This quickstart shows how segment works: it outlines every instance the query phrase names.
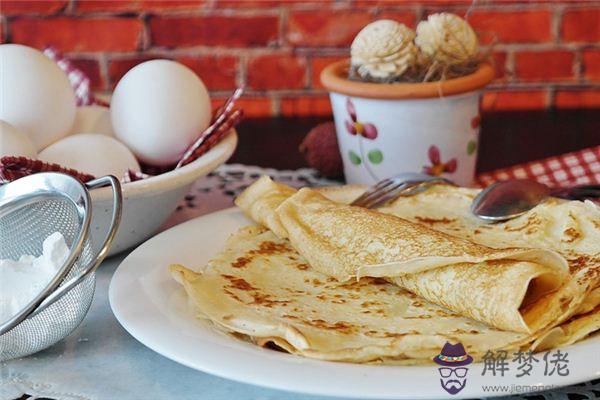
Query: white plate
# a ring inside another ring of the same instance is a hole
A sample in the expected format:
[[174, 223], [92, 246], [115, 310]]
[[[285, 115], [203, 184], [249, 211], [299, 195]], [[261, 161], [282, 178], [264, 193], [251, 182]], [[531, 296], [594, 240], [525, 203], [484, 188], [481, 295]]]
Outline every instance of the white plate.
[[112, 310], [119, 321], [128, 332], [147, 347], [172, 360], [198, 370], [230, 379], [271, 388], [314, 394], [362, 398], [441, 398], [484, 397], [510, 394], [505, 391], [487, 392], [482, 385], [504, 385], [513, 390], [535, 390], [543, 385], [557, 387], [591, 380], [600, 377], [600, 364], [595, 359], [600, 352], [600, 336], [561, 350], [568, 352], [569, 376], [544, 376], [543, 354], [537, 355], [540, 361], [534, 365], [532, 376], [516, 378], [518, 364], [511, 363], [505, 377], [493, 376], [489, 373], [482, 376], [483, 364], [470, 364], [466, 386], [458, 395], [450, 396], [441, 388], [437, 368], [433, 366], [415, 367], [363, 365], [317, 361], [261, 348], [216, 332], [204, 323], [196, 319], [183, 290], [168, 274], [167, 266], [171, 263], [180, 263], [189, 267], [201, 266], [221, 249], [226, 238], [240, 227], [251, 223], [237, 209], [228, 209], [186, 222], [160, 234], [141, 245], [125, 259], [115, 273], [110, 286], [109, 295]]

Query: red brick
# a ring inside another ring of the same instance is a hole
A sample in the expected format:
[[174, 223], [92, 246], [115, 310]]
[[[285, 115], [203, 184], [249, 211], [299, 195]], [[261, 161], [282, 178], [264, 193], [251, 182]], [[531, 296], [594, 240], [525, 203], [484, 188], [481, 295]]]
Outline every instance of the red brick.
[[[244, 117], [267, 117], [272, 116], [272, 99], [265, 97], [248, 97], [244, 96], [236, 102], [236, 107], [243, 109]], [[216, 98], [212, 97], [211, 102], [214, 110], [216, 109], [224, 104], [226, 98]]]
[[151, 39], [153, 44], [159, 46], [174, 47], [193, 46], [198, 45], [243, 47], [266, 46], [275, 42], [278, 37], [278, 17], [269, 15], [263, 16], [215, 16], [193, 17], [155, 17], [150, 20]]
[[573, 79], [573, 71], [574, 53], [567, 51], [562, 51], [558, 50], [556, 51], [522, 52], [515, 54], [515, 74], [519, 79], [539, 81]]
[[483, 110], [488, 111], [522, 110], [543, 109], [546, 107], [546, 91], [500, 91], [496, 92], [488, 92], [483, 95], [482, 106]]
[[[450, 5], [468, 5], [472, 4], [472, 0], [431, 0], [427, 1], [413, 0], [354, 0], [353, 4], [357, 6], [372, 6], [383, 7], [387, 6], [408, 5], [416, 5], [429, 4], [437, 6]], [[516, 1], [514, 0], [506, 0], [509, 1]]]
[[311, 1], [301, 0], [215, 0], [215, 6], [218, 8], [246, 8], [263, 9], [281, 6], [284, 5], [293, 6], [299, 4], [303, 6], [310, 5], [321, 5], [322, 3], [333, 2], [336, 0], [315, 0]]
[[311, 61], [312, 70], [311, 79], [311, 86], [314, 88], [323, 88], [320, 79], [320, 75], [323, 69], [330, 64], [337, 61], [348, 57], [313, 57]]
[[584, 108], [600, 108], [600, 90], [585, 90], [583, 91], [560, 91], [556, 93], [555, 100], [555, 106], [559, 108], [573, 108], [577, 109]]
[[292, 44], [298, 46], [336, 46], [340, 47], [349, 45], [358, 32], [366, 25], [373, 20], [373, 16], [370, 11], [362, 10], [326, 10], [314, 11], [295, 11], [291, 12], [289, 19], [287, 35], [287, 40]]
[[495, 72], [495, 79], [499, 81], [505, 80], [507, 76], [506, 75], [506, 64], [507, 54], [503, 52], [493, 52], [492, 56]]
[[564, 41], [579, 42], [583, 42], [587, 41], [592, 42], [596, 42], [600, 41], [600, 8], [587, 8], [585, 9], [569, 10], [564, 13], [562, 24], [562, 37]]
[[248, 86], [255, 89], [285, 89], [302, 88], [306, 86], [306, 60], [292, 55], [276, 55], [257, 56], [249, 60], [247, 68]]
[[100, 68], [99, 64], [97, 60], [89, 59], [80, 59], [69, 57], [70, 60], [73, 64], [90, 78], [90, 82], [92, 90], [100, 90], [105, 89], [105, 83], [101, 75]]
[[0, 44], [3, 43], [4, 43], [4, 25], [1, 20], [0, 23]]
[[230, 56], [216, 56], [212, 55], [202, 56], [195, 56], [167, 57], [160, 55], [149, 54], [133, 58], [115, 59], [110, 61], [108, 71], [110, 81], [114, 87], [123, 76], [131, 69], [140, 63], [154, 59], [172, 59], [181, 63], [187, 66], [195, 72], [203, 81], [209, 90], [221, 90], [234, 89], [236, 86], [236, 78], [237, 58]]
[[416, 25], [416, 16], [414, 12], [410, 11], [396, 11], [384, 10], [376, 14], [376, 19], [389, 19], [394, 20], [414, 29]]
[[161, 56], [147, 55], [134, 58], [118, 59], [110, 60], [108, 68], [108, 76], [110, 84], [113, 88], [126, 73], [135, 66], [143, 62], [154, 59], [166, 58]]
[[57, 13], [65, 8], [68, 4], [68, 0], [40, 0], [36, 1], [18, 0], [2, 0], [0, 6], [0, 10], [3, 15], [42, 14], [44, 15]]
[[134, 18], [102, 18], [74, 19], [62, 17], [50, 19], [17, 19], [11, 23], [12, 42], [24, 44], [39, 48], [51, 45], [64, 52], [89, 51], [131, 51], [137, 49], [142, 31], [142, 21]]
[[304, 96], [306, 97], [283, 98], [281, 101], [281, 114], [284, 116], [328, 116], [332, 115], [331, 103], [328, 97], [324, 96], [317, 97], [311, 96]]
[[76, 2], [76, 11], [81, 12], [125, 12], [170, 10], [174, 9], [181, 10], [192, 10], [200, 8], [207, 4], [207, 0], [130, 0], [126, 1], [112, 0], [81, 0]]
[[591, 50], [583, 52], [583, 73], [586, 78], [596, 80], [600, 80], [600, 50]]
[[551, 40], [551, 12], [547, 10], [534, 10], [514, 12], [502, 11], [476, 11], [471, 12], [468, 20], [474, 29], [479, 33], [482, 38], [489, 36], [496, 36], [500, 42], [509, 43], [538, 42], [546, 42]]
[[175, 59], [192, 69], [203, 81], [210, 90], [217, 90], [234, 89], [236, 86], [236, 78], [237, 58], [228, 56], [200, 56], [196, 57], [182, 57]]

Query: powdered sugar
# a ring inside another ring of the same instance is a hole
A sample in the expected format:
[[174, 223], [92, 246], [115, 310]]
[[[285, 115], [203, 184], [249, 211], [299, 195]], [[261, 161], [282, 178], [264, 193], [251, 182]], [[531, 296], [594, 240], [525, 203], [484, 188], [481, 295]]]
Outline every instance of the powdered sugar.
[[68, 257], [69, 250], [61, 233], [55, 232], [46, 238], [42, 245], [43, 252], [38, 258], [31, 255], [22, 255], [18, 261], [0, 259], [0, 322], [6, 321], [31, 301], [52, 279]]

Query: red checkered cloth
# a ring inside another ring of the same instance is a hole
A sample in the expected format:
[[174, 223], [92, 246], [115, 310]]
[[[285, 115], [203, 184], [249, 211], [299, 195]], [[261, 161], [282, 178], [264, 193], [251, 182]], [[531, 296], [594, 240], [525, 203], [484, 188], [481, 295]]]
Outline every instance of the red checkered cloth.
[[59, 67], [64, 71], [67, 76], [75, 94], [77, 106], [85, 106], [95, 104], [97, 103], [92, 94], [89, 77], [82, 71], [74, 66], [71, 61], [63, 56], [62, 54], [52, 47], [48, 47], [44, 49], [44, 54], [51, 59], [56, 62]]
[[476, 179], [478, 184], [483, 187], [487, 186], [496, 181], [512, 179], [529, 179], [538, 181], [552, 187], [561, 187], [588, 184], [600, 184], [600, 146], [597, 146], [548, 158], [542, 160], [534, 161], [480, 174]]

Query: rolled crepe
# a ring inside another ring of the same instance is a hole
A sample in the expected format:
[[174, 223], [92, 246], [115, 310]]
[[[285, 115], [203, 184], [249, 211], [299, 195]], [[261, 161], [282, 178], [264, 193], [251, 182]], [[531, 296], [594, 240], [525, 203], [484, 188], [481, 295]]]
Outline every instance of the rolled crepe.
[[236, 203], [250, 218], [272, 230], [279, 237], [289, 239], [292, 245], [316, 271], [343, 281], [363, 276], [384, 278], [440, 306], [500, 329], [530, 333], [555, 322], [564, 315], [576, 295], [575, 290], [561, 291], [569, 278], [567, 261], [556, 252], [548, 250], [515, 248], [495, 249], [470, 242], [397, 217], [362, 208], [335, 203], [313, 190], [305, 188], [297, 191], [284, 185], [274, 183], [267, 177], [262, 177], [238, 197]]
[[[590, 201], [569, 201], [551, 198], [519, 217], [507, 221], [490, 224], [474, 216], [469, 208], [479, 189], [463, 188], [446, 185], [437, 185], [413, 196], [399, 197], [391, 203], [377, 210], [382, 213], [391, 214], [451, 235], [494, 248], [520, 247], [549, 249], [557, 252], [567, 259], [572, 280], [577, 292], [583, 292], [583, 300], [578, 309], [572, 311], [576, 314], [586, 314], [600, 305], [600, 206]], [[322, 188], [317, 189], [328, 198], [338, 203], [349, 204], [364, 192], [365, 186], [351, 185]]]

